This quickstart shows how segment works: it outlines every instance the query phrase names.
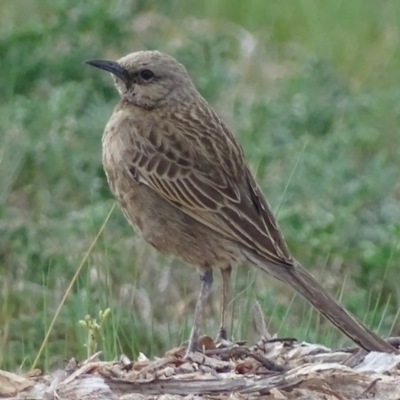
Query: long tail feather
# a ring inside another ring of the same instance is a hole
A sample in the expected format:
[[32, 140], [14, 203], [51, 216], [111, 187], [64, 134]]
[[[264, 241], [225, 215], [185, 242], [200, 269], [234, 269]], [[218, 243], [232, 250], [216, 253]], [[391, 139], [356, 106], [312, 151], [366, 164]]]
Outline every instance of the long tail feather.
[[362, 348], [369, 351], [390, 352], [390, 353], [397, 352], [395, 348], [356, 319], [325, 290], [307, 270], [295, 261], [293, 265], [276, 265], [266, 262], [251, 254], [246, 254], [247, 258], [258, 267], [278, 279], [288, 284], [306, 299], [323, 315], [345, 335]]

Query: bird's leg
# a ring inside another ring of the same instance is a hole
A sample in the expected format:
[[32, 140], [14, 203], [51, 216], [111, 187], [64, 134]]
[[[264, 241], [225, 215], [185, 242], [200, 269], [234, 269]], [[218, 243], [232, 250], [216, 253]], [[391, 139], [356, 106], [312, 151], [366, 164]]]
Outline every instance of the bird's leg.
[[200, 271], [201, 286], [199, 295], [197, 300], [193, 324], [190, 336], [187, 352], [188, 353], [196, 352], [198, 349], [199, 334], [205, 302], [212, 286], [213, 278], [213, 273], [211, 268], [206, 268], [208, 269]]
[[221, 310], [221, 315], [220, 330], [218, 335], [217, 340], [227, 340], [226, 322], [227, 320], [227, 307], [229, 298], [230, 286], [230, 281], [231, 273], [232, 269], [230, 265], [226, 268], [221, 269], [223, 289], [222, 295]]

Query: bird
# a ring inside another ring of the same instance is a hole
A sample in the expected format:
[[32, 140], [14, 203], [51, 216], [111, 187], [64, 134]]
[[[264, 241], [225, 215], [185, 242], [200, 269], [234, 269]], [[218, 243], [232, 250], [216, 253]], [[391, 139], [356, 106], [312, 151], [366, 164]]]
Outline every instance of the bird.
[[248, 262], [292, 287], [344, 334], [360, 347], [368, 351], [397, 352], [395, 348], [356, 319], [320, 285], [317, 281], [291, 254], [271, 209], [255, 179], [245, 158], [244, 151], [230, 129], [197, 90], [185, 67], [173, 57], [156, 50], [143, 50], [131, 53], [116, 61], [101, 59], [87, 60], [87, 64], [110, 73], [120, 98], [104, 130], [102, 138], [102, 162], [110, 189], [127, 220], [152, 247], [164, 254], [176, 257], [197, 268], [201, 282], [186, 354], [198, 351], [198, 343], [205, 303], [212, 286], [214, 269], [220, 270], [222, 277], [222, 291], [220, 327], [220, 337], [226, 338], [227, 307], [230, 290], [229, 284], [232, 266]]

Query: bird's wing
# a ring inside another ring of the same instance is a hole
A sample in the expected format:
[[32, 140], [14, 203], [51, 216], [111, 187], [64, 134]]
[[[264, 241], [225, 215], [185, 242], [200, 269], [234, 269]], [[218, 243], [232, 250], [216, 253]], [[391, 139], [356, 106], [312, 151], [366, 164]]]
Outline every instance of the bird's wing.
[[206, 127], [197, 120], [184, 121], [176, 120], [172, 122], [164, 119], [149, 119], [135, 122], [136, 133], [131, 136], [132, 140], [129, 157], [124, 158], [130, 160], [129, 171], [134, 179], [149, 186], [163, 198], [195, 219], [222, 235], [278, 264], [291, 262], [291, 257], [271, 211], [245, 162], [242, 150], [233, 136], [223, 123], [213, 113]]

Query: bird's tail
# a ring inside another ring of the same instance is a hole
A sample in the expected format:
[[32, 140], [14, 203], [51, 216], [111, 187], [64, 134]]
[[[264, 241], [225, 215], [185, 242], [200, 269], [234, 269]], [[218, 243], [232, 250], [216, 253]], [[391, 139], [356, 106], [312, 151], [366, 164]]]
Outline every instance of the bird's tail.
[[315, 278], [296, 261], [290, 265], [275, 265], [260, 259], [251, 254], [246, 254], [247, 258], [258, 267], [278, 279], [290, 285], [305, 298], [323, 315], [334, 325], [354, 342], [362, 348], [369, 351], [390, 352], [396, 352], [396, 349], [383, 339], [369, 329], [360, 322], [347, 311], [317, 282]]

